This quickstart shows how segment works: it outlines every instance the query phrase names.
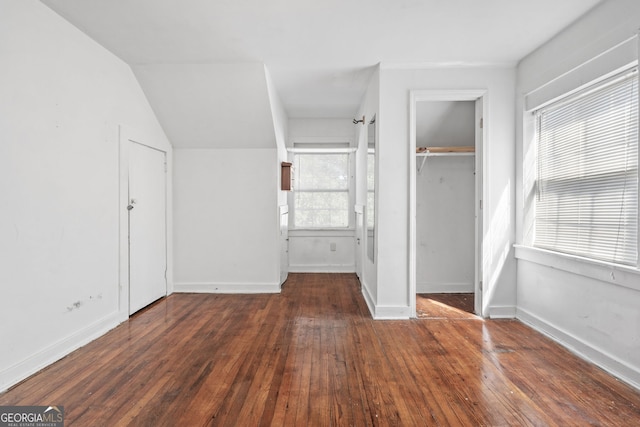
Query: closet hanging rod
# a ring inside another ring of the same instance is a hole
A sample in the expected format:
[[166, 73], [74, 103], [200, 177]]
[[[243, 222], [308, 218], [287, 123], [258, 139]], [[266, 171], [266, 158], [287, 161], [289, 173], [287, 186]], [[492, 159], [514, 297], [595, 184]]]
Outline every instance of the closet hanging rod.
[[431, 147], [416, 147], [416, 154], [423, 154], [427, 155], [432, 154], [442, 154], [449, 153], [447, 154], [462, 153], [475, 153], [475, 146], [433, 146]]
[[416, 158], [422, 157], [422, 160], [420, 164], [417, 168], [417, 173], [420, 174], [425, 165], [427, 157], [446, 157], [469, 156], [475, 156], [475, 146], [443, 146], [441, 147], [416, 147]]

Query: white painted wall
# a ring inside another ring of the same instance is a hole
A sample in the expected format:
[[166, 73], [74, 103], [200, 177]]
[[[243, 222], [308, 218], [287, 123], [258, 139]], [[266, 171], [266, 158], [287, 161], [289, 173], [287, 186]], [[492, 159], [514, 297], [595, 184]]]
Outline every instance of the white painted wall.
[[265, 78], [270, 104], [270, 111], [273, 123], [273, 129], [275, 140], [275, 144], [277, 149], [278, 161], [274, 166], [277, 170], [278, 176], [278, 206], [287, 205], [287, 198], [288, 192], [280, 190], [281, 174], [281, 163], [289, 160], [288, 153], [286, 148], [288, 143], [288, 130], [289, 119], [267, 68], [265, 66]]
[[471, 101], [422, 101], [417, 103], [416, 112], [416, 142], [418, 147], [435, 146], [473, 146], [475, 142], [475, 102]]
[[288, 276], [289, 268], [289, 241], [288, 230], [289, 224], [288, 192], [281, 190], [282, 169], [281, 166], [282, 162], [288, 162], [288, 153], [286, 148], [288, 137], [288, 116], [281, 101], [280, 97], [273, 83], [269, 70], [265, 67], [265, 78], [268, 93], [273, 124], [277, 155], [277, 161], [275, 165], [277, 177], [276, 189], [277, 193], [277, 202], [279, 209], [279, 222], [278, 227], [279, 245], [278, 249], [280, 270], [280, 284], [282, 285]]
[[354, 230], [339, 231], [327, 230], [289, 230], [290, 243], [289, 248], [289, 267], [291, 272], [355, 272]]
[[0, 391], [6, 388], [112, 328], [127, 315], [119, 307], [119, 125], [135, 130], [137, 135], [171, 153], [171, 147], [129, 66], [90, 39], [39, 2], [30, 0], [5, 0], [0, 18], [0, 134], [0, 257], [2, 265], [0, 274]]
[[[290, 272], [355, 272], [354, 223], [347, 230], [289, 230], [289, 258]], [[312, 119], [290, 118], [288, 129], [288, 145], [299, 144], [313, 144], [314, 147], [319, 146], [323, 143], [353, 143], [355, 135], [355, 126], [350, 119]], [[289, 196], [290, 218], [293, 219], [293, 195], [295, 191], [295, 183], [294, 190]], [[355, 179], [356, 158], [352, 158], [351, 166], [352, 178], [352, 184]], [[291, 161], [294, 155], [289, 155]]]
[[353, 140], [355, 133], [355, 127], [350, 119], [316, 119], [290, 118], [288, 128], [289, 143], [295, 142], [296, 138], [315, 137], [342, 138], [348, 138]]
[[[439, 156], [426, 158], [424, 165], [416, 177], [416, 289], [418, 293], [457, 292], [474, 292], [475, 228], [474, 220], [475, 216], [475, 160], [473, 156], [446, 157]], [[416, 116], [416, 130], [417, 146], [475, 146], [475, 101], [436, 101], [417, 103]], [[420, 164], [424, 158], [418, 158]]]
[[[279, 292], [281, 274], [281, 236], [279, 207], [287, 204], [287, 193], [280, 190], [280, 164], [287, 159], [286, 147], [288, 118], [266, 67], [253, 64], [215, 65], [216, 72], [229, 73], [230, 81], [216, 83], [210, 90], [224, 96], [205, 102], [196, 96], [207, 114], [215, 113], [205, 120], [201, 110], [197, 116], [201, 125], [195, 134], [185, 133], [194, 137], [194, 141], [183, 140], [180, 147], [201, 146], [228, 148], [177, 148], [175, 152], [175, 165], [173, 179], [176, 194], [174, 206], [175, 242], [175, 292], [215, 292], [234, 293]], [[184, 70], [169, 73], [172, 81], [179, 80]], [[156, 75], [158, 69], [152, 68], [148, 77]], [[216, 102], [213, 110], [207, 107], [209, 102]], [[228, 107], [232, 110], [220, 112]]]
[[132, 66], [134, 71], [169, 137], [176, 148], [273, 148], [273, 121], [268, 90], [265, 80], [265, 66], [259, 62], [243, 62], [230, 64], [221, 63], [207, 64], [180, 63], [176, 64], [158, 63]]
[[514, 207], [514, 102], [515, 70], [511, 68], [461, 68], [395, 69], [382, 65], [380, 73], [380, 91], [377, 214], [377, 307], [391, 317], [405, 318], [409, 316], [408, 239], [409, 204], [408, 193], [409, 161], [414, 161], [409, 152], [409, 90], [457, 90], [482, 89], [487, 90], [488, 107], [484, 115], [487, 139], [484, 143], [484, 166], [486, 171], [484, 184], [483, 245], [484, 289], [483, 316], [515, 316], [515, 262], [513, 250], [515, 224]]
[[278, 157], [276, 147], [272, 149], [175, 149], [174, 154], [174, 228], [175, 292], [223, 292], [230, 293], [279, 292], [280, 267], [278, 198], [276, 194]]
[[[640, 388], [640, 274], [637, 269], [630, 269], [597, 262], [586, 262], [573, 258], [519, 246], [517, 252], [517, 284], [518, 318], [548, 334], [578, 353]], [[521, 61], [518, 68], [517, 137], [517, 178], [518, 243], [526, 244], [526, 227], [523, 216], [527, 191], [522, 190], [529, 181], [529, 171], [524, 165], [532, 150], [531, 134], [524, 110], [525, 100], [531, 99], [530, 94], [549, 96], [556, 89], [570, 90], [637, 57], [638, 41], [622, 43], [636, 35], [640, 16], [640, 3], [633, 0], [618, 0], [604, 2], [539, 49]]]

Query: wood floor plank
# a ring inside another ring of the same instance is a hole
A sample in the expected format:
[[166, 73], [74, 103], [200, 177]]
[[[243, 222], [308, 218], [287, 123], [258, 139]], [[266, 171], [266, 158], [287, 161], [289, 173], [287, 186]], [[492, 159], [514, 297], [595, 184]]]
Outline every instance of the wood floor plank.
[[417, 294], [416, 299], [416, 313], [418, 318], [425, 319], [475, 319], [474, 310], [474, 295], [467, 293], [444, 294], [442, 293], [434, 293], [430, 294]]
[[280, 295], [227, 295], [173, 294], [132, 317], [129, 321], [0, 395], [0, 405], [64, 405], [67, 426], [148, 426], [171, 425], [210, 426], [498, 426], [583, 425], [614, 426], [640, 425], [640, 393], [517, 321], [487, 321], [450, 304], [472, 305], [468, 296], [425, 296], [421, 303], [423, 318], [404, 321], [372, 321], [356, 278], [353, 274], [291, 274]]

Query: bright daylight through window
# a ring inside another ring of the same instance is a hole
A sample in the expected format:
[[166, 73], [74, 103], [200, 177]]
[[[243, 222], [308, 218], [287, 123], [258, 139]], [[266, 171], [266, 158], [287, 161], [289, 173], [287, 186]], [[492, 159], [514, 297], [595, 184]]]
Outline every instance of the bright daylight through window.
[[296, 154], [294, 158], [295, 190], [293, 195], [294, 199], [294, 228], [345, 228], [349, 226], [349, 154], [341, 153], [315, 154]]
[[588, 88], [536, 111], [537, 178], [536, 185], [534, 246], [542, 248], [615, 263], [638, 266], [638, 77], [635, 69]]

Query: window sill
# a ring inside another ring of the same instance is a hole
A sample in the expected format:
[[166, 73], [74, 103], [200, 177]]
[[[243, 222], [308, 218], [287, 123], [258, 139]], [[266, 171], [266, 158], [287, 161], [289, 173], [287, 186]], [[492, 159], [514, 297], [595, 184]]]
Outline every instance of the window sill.
[[353, 237], [355, 230], [352, 228], [348, 228], [334, 229], [328, 228], [324, 229], [320, 228], [314, 229], [289, 229], [288, 233], [290, 237]]
[[514, 245], [516, 259], [527, 261], [551, 268], [575, 274], [631, 289], [640, 291], [640, 271], [633, 267], [599, 261], [585, 258], [522, 245]]

